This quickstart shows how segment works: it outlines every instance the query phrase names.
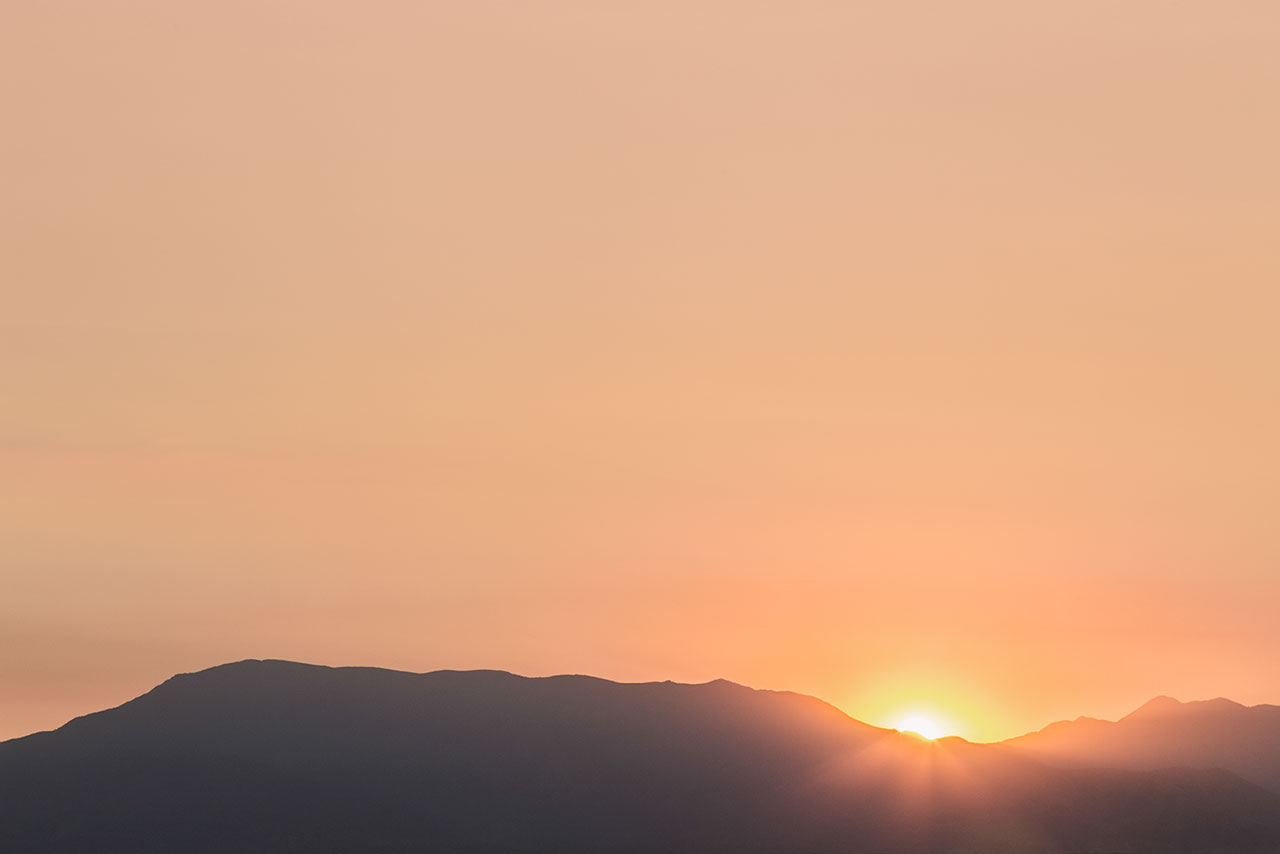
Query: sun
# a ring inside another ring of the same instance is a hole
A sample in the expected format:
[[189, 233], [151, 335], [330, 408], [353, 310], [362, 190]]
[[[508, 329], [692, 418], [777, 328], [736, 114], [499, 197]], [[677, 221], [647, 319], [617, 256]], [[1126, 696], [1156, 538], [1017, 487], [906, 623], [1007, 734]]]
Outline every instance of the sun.
[[916, 714], [904, 718], [897, 723], [895, 728], [901, 731], [915, 734], [932, 741], [946, 734], [940, 725], [934, 720], [926, 716]]

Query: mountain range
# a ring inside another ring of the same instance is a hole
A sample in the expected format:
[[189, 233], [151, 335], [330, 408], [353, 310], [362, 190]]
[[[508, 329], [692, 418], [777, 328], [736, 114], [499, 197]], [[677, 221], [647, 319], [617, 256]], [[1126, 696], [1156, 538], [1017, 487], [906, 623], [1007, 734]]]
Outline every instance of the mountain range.
[[1156, 769], [1172, 765], [1223, 768], [1275, 792], [1280, 792], [1280, 705], [1245, 706], [1224, 698], [1184, 703], [1165, 696], [1155, 698], [1117, 722], [1085, 717], [1055, 723], [1039, 731], [1003, 742], [1026, 755], [1054, 762], [1136, 769]]
[[742, 687], [731, 682], [622, 684], [584, 676], [528, 678], [497, 671], [441, 671], [424, 674], [250, 660], [174, 677], [121, 707], [77, 718], [59, 729], [0, 743], [0, 850], [44, 854], [250, 854], [408, 854], [412, 852], [757, 852], [875, 852], [1076, 852], [1092, 854], [1280, 852], [1280, 706], [1245, 707], [1223, 699], [1189, 704], [1159, 697], [1116, 723], [1082, 718], [997, 744], [973, 744], [955, 737], [933, 741], [861, 723], [814, 697]]

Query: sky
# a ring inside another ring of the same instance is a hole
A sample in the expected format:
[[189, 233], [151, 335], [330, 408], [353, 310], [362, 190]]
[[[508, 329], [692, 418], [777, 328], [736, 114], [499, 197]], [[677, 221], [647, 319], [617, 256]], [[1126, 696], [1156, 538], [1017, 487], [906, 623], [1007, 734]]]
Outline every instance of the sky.
[[622, 681], [716, 679], [814, 694], [875, 725], [922, 713], [971, 740], [1001, 739], [1080, 715], [1118, 718], [1154, 695], [1280, 703], [1280, 334], [1280, 111], [1280, 6], [1270, 2], [668, 0], [68, 2], [7, 3], [0, 40], [0, 739], [22, 735], [131, 698], [174, 674], [253, 656], [414, 670], [496, 668], [531, 675], [585, 673]]

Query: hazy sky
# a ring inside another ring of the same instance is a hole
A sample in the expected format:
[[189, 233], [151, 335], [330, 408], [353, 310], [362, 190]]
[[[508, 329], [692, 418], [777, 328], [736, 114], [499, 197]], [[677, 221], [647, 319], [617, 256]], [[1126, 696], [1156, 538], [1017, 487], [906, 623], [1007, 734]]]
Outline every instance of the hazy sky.
[[731, 681], [816, 694], [877, 725], [923, 709], [975, 740], [1004, 737], [1075, 715], [1120, 716], [1155, 694], [1280, 703], [1280, 14], [1274, 1], [746, 2], [742, 0], [485, 2], [46, 2], [6, 3], [0, 26], [0, 738], [24, 734], [127, 699], [175, 673], [251, 656], [414, 669], [495, 667], [532, 675], [577, 671], [622, 680]]

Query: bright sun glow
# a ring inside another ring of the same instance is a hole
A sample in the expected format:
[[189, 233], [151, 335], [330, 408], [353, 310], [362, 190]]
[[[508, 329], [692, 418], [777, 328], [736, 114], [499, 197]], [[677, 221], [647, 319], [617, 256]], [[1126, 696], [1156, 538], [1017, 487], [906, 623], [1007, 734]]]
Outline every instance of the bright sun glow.
[[928, 740], [933, 740], [946, 734], [936, 721], [922, 715], [912, 715], [903, 719], [896, 724], [896, 729], [916, 734]]

